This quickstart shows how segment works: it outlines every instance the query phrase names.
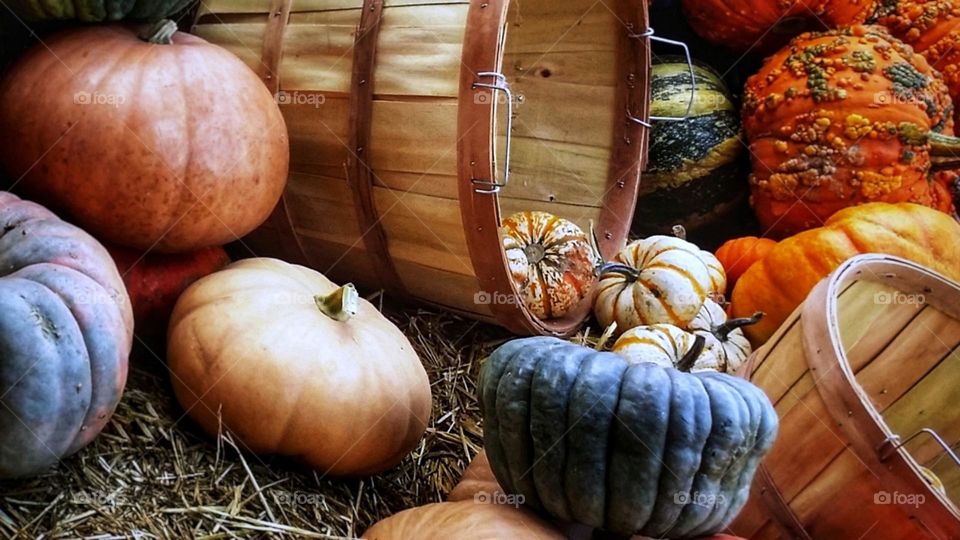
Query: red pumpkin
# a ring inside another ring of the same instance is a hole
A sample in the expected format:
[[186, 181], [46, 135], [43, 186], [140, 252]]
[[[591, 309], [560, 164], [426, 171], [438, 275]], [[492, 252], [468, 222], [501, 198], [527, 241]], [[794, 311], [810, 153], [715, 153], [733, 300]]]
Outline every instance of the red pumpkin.
[[107, 251], [92, 237], [38, 205], [0, 191], [0, 478], [17, 477], [38, 473], [89, 444], [109, 421], [125, 387], [133, 327], [131, 308], [120, 276]]
[[870, 0], [683, 0], [683, 6], [689, 23], [700, 36], [712, 43], [740, 52], [752, 51], [766, 52], [783, 44], [792, 37], [806, 30], [817, 30], [860, 23], [864, 22], [872, 12], [874, 3]]
[[221, 269], [230, 263], [230, 258], [222, 247], [213, 247], [194, 252], [176, 255], [147, 253], [122, 247], [108, 246], [109, 250], [122, 276], [132, 304], [137, 333], [140, 338], [159, 338], [165, 336], [170, 316], [177, 300], [183, 291], [197, 280]]
[[163, 252], [181, 252], [227, 243], [253, 230], [268, 217], [284, 189], [289, 157], [286, 127], [275, 101], [258, 77], [232, 53], [192, 35], [174, 32], [175, 26], [161, 26], [148, 43], [123, 26], [92, 26], [70, 30], [50, 38], [26, 54], [5, 77], [0, 88], [0, 160], [13, 178], [23, 178], [18, 187], [70, 215], [82, 227], [110, 243]]
[[715, 253], [716, 257], [724, 268], [727, 278], [727, 290], [732, 291], [737, 281], [749, 268], [752, 264], [761, 259], [776, 245], [776, 241], [766, 238], [759, 238], [752, 236], [732, 239], [723, 244]]
[[748, 80], [744, 94], [743, 123], [752, 154], [753, 172], [751, 176], [752, 204], [765, 233], [778, 239], [821, 225], [834, 213], [846, 207], [871, 202], [913, 202], [952, 213], [952, 202], [931, 178], [931, 156], [957, 153], [957, 140], [940, 134], [952, 134], [952, 104], [942, 79], [922, 57], [878, 27], [860, 26], [831, 32], [805, 34], [768, 59], [760, 71]]

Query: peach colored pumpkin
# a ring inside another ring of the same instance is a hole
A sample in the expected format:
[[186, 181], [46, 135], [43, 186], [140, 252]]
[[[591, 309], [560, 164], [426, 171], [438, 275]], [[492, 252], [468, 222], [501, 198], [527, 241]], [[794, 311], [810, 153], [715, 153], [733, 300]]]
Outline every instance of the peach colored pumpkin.
[[424, 433], [431, 408], [431, 392], [426, 372], [408, 339], [368, 301], [359, 298], [351, 285], [339, 287], [317, 272], [273, 259], [247, 259], [194, 283], [179, 299], [172, 314], [168, 339], [168, 360], [176, 396], [188, 413], [211, 435], [228, 429], [248, 450], [293, 457], [327, 474], [352, 476], [377, 473], [395, 465], [415, 447]]

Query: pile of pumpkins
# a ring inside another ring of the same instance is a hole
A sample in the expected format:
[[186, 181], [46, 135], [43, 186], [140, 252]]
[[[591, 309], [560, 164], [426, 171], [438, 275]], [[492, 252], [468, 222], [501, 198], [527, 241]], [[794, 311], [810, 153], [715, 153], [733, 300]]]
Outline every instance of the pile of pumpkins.
[[[0, 162], [22, 193], [57, 211], [0, 191], [0, 282], [2, 361], [0, 365], [0, 478], [35, 475], [90, 443], [106, 425], [123, 392], [135, 330], [162, 329], [174, 392], [185, 409], [211, 437], [228, 430], [250, 451], [288, 456], [332, 475], [372, 475], [393, 467], [419, 444], [428, 424], [432, 401], [429, 378], [408, 338], [350, 285], [337, 285], [318, 272], [274, 259], [247, 259], [230, 264], [220, 245], [243, 236], [266, 221], [284, 189], [290, 152], [283, 117], [257, 75], [227, 52], [160, 20], [139, 34], [124, 26], [88, 26], [58, 34], [22, 57], [0, 83]], [[918, 20], [912, 1], [886, 2], [876, 10], [857, 0], [822, 0], [814, 11], [843, 28], [798, 36], [747, 83], [741, 116], [754, 163], [748, 184], [756, 217], [772, 239], [735, 238], [711, 254], [679, 235], [647, 234], [604, 262], [591, 235], [562, 217], [526, 211], [503, 220], [503, 248], [518, 292], [535, 316], [560, 318], [588, 297], [604, 333], [594, 348], [551, 337], [516, 338], [486, 359], [478, 386], [490, 474], [502, 492], [523, 497], [525, 508], [448, 502], [403, 512], [369, 529], [369, 539], [533, 531], [560, 538], [560, 523], [575, 523], [621, 535], [686, 538], [711, 536], [728, 526], [747, 499], [754, 472], [777, 436], [778, 414], [762, 391], [739, 376], [753, 348], [765, 342], [819, 281], [849, 257], [870, 251], [898, 255], [960, 280], [960, 234], [948, 182], [954, 149], [952, 90], [960, 86], [953, 55], [922, 38], [940, 34], [959, 14], [945, 11]], [[702, 90], [726, 97], [681, 125], [654, 133], [655, 173], [661, 175], [647, 202], [701, 194], [721, 173], [728, 183], [740, 143], [735, 109], [716, 73], [697, 65]], [[707, 38], [734, 48], [766, 31], [793, 8], [753, 5], [745, 0], [687, 0], [690, 22]], [[87, 3], [82, 12], [24, 0], [15, 8], [35, 18], [74, 18], [89, 21], [169, 15], [181, 2]], [[654, 98], [676, 105], [683, 92], [655, 84]], [[914, 43], [923, 57], [879, 27], [857, 25], [871, 18]], [[688, 154], [672, 152], [685, 137], [701, 140]], [[661, 66], [664, 81], [677, 69], [675, 61]], [[666, 212], [651, 231], [678, 219]], [[682, 129], [714, 130], [701, 138]], [[946, 81], [927, 62], [946, 68]]]

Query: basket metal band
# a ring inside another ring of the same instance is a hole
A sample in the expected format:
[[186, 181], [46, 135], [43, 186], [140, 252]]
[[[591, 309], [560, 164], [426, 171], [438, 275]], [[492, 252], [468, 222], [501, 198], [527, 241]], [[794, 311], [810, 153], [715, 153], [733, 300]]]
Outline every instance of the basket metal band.
[[[281, 61], [284, 35], [290, 15], [292, 0], [271, 0], [269, 12], [264, 34], [260, 68], [258, 74], [276, 100], [280, 91], [279, 65]], [[296, 258], [290, 262], [313, 267], [311, 260], [296, 231], [288, 206], [285, 190], [268, 220], [272, 228], [277, 231], [276, 240], [281, 246], [282, 252]]]
[[409, 297], [408, 292], [401, 279], [389, 251], [387, 239], [374, 198], [374, 174], [369, 164], [370, 160], [369, 144], [372, 128], [374, 74], [376, 63], [376, 53], [383, 11], [383, 0], [365, 0], [353, 50], [353, 66], [351, 82], [349, 156], [346, 166], [347, 180], [353, 194], [355, 211], [362, 239], [372, 267], [382, 287], [401, 297]]

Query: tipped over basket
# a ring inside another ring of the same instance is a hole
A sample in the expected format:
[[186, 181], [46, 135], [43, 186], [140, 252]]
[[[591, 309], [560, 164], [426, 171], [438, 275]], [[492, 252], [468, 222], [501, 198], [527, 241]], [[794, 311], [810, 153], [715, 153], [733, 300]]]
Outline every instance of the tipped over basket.
[[733, 525], [735, 533], [755, 539], [792, 538], [859, 538], [882, 539], [960, 538], [960, 514], [953, 501], [960, 500], [960, 465], [955, 450], [960, 442], [960, 304], [960, 285], [915, 263], [884, 255], [865, 255], [849, 260], [819, 285], [765, 346], [756, 352], [745, 372], [773, 401], [782, 421], [779, 438], [756, 477], [750, 502]]
[[650, 55], [646, 0], [618, 0], [604, 4], [588, 0], [427, 0], [276, 0], [254, 3], [237, 0], [211, 0], [202, 4], [193, 32], [236, 53], [258, 72], [277, 97], [291, 133], [291, 169], [288, 188], [272, 219], [244, 242], [258, 255], [275, 256], [313, 267], [340, 281], [351, 281], [497, 322], [517, 333], [567, 335], [575, 331], [590, 311], [590, 296], [563, 318], [541, 322], [523, 305], [510, 279], [499, 233], [501, 218], [519, 211], [540, 210], [571, 220], [586, 230], [593, 222], [603, 254], [611, 257], [626, 240], [648, 142]]

